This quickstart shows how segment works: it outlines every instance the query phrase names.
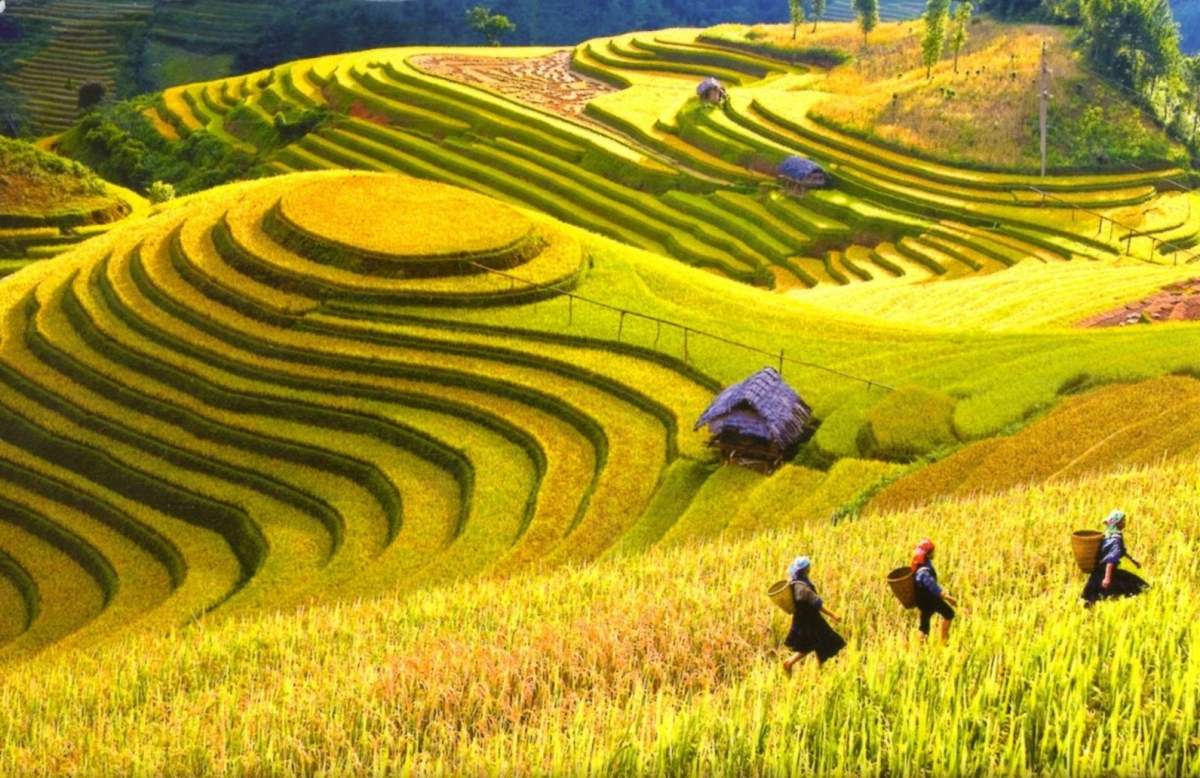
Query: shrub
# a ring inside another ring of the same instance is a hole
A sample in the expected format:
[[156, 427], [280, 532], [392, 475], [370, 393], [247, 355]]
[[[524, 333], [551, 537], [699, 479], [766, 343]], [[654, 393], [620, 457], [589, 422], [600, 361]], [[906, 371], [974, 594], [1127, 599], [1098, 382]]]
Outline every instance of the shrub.
[[149, 188], [147, 192], [147, 196], [151, 203], [158, 204], [167, 202], [174, 199], [176, 195], [175, 187], [169, 183], [157, 179]]
[[858, 442], [860, 450], [867, 456], [904, 461], [908, 461], [955, 443], [958, 439], [953, 423], [955, 400], [946, 394], [918, 386], [902, 387], [889, 394], [867, 411], [865, 424], [860, 431]]
[[82, 110], [90, 110], [102, 103], [107, 93], [105, 86], [99, 82], [88, 82], [79, 87], [77, 106]]

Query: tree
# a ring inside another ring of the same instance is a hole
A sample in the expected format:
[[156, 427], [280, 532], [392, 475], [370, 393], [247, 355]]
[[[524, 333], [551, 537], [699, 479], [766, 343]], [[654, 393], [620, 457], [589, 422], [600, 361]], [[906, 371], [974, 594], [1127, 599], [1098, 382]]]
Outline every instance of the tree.
[[945, 43], [945, 30], [949, 7], [949, 0], [927, 0], [925, 16], [925, 32], [922, 42], [922, 60], [927, 69], [927, 80], [932, 77], [932, 68], [941, 57]]
[[798, 30], [801, 24], [811, 18], [812, 14], [812, 10], [811, 6], [812, 0], [789, 0], [789, 15], [792, 26], [792, 39], [797, 40]]
[[878, 0], [853, 0], [854, 9], [860, 26], [864, 34], [864, 44], [866, 43], [870, 32], [876, 28], [879, 22], [879, 7]]
[[954, 55], [954, 73], [958, 73], [959, 56], [968, 36], [968, 28], [973, 10], [972, 0], [959, 0], [954, 16], [954, 24], [951, 42]]
[[1192, 124], [1189, 144], [1195, 146], [1197, 137], [1197, 130], [1200, 125], [1200, 53], [1186, 60], [1183, 67], [1184, 78], [1194, 102]]
[[499, 46], [501, 36], [515, 32], [516, 26], [505, 15], [492, 12], [490, 8], [482, 5], [477, 5], [466, 11], [466, 18], [470, 28], [484, 37], [491, 46]]
[[161, 204], [173, 200], [177, 194], [175, 188], [172, 184], [159, 180], [151, 184], [147, 191], [147, 197], [152, 204]]
[[104, 85], [99, 82], [88, 82], [79, 87], [77, 104], [79, 109], [87, 111], [99, 105], [104, 99], [107, 93]]
[[813, 18], [814, 24], [812, 32], [816, 32], [818, 24], [822, 19], [826, 10], [826, 0], [813, 0]]
[[1180, 65], [1179, 32], [1167, 0], [1088, 0], [1083, 9], [1081, 42], [1087, 60], [1093, 68], [1131, 88], [1141, 91], [1152, 90], [1161, 77], [1173, 75]]

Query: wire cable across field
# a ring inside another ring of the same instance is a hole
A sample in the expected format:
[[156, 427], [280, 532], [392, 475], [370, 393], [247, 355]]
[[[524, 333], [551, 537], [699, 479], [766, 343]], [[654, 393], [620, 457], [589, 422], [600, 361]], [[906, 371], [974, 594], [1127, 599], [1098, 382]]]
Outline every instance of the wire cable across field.
[[[874, 379], [856, 375], [820, 364], [788, 357], [783, 348], [777, 353], [664, 318], [623, 308], [561, 288], [562, 282], [540, 285], [511, 273], [473, 262], [469, 264], [482, 271], [507, 279], [514, 284], [519, 282], [532, 289], [552, 290], [561, 296], [567, 297], [571, 303], [576, 300], [618, 313], [620, 317], [617, 337], [620, 342], [626, 317], [633, 317], [654, 323], [660, 327], [664, 325], [677, 328], [683, 333], [683, 360], [686, 365], [689, 360], [688, 342], [690, 335], [705, 337], [717, 342], [776, 360], [781, 375], [786, 364], [822, 371], [849, 380], [864, 384], [870, 389], [878, 387], [887, 391], [895, 391], [893, 387]], [[568, 323], [573, 322], [573, 306], [568, 307]]]

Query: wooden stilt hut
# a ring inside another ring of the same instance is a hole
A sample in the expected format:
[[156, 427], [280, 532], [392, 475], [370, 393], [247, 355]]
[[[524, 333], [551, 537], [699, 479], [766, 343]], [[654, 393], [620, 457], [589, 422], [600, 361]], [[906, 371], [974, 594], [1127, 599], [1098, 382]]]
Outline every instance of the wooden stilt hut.
[[697, 95], [703, 102], [716, 105], [722, 104], [728, 98], [727, 91], [718, 79], [710, 77], [705, 79], [697, 86]]
[[696, 423], [695, 430], [707, 426], [712, 436], [708, 445], [719, 450], [725, 462], [746, 466], [769, 474], [795, 454], [799, 445], [811, 435], [814, 423], [811, 409], [774, 368], [766, 367], [743, 381], [723, 390]]
[[791, 193], [802, 194], [809, 189], [826, 187], [829, 182], [829, 176], [820, 165], [813, 161], [799, 156], [792, 156], [785, 159], [777, 166], [776, 174], [781, 184]]

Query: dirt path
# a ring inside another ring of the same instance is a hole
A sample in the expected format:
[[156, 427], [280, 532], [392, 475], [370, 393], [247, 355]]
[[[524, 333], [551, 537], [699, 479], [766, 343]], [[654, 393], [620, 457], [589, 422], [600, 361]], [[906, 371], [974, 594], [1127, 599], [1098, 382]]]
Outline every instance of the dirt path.
[[1109, 327], [1172, 321], [1200, 321], [1200, 278], [1195, 278], [1165, 286], [1161, 291], [1150, 296], [1108, 312], [1094, 316], [1081, 322], [1079, 326], [1086, 327]]
[[600, 95], [615, 91], [614, 87], [576, 72], [571, 68], [571, 51], [560, 51], [542, 57], [522, 58], [436, 54], [413, 58], [409, 63], [424, 72], [486, 89], [515, 100], [575, 120], [585, 119], [583, 111], [589, 101]]

